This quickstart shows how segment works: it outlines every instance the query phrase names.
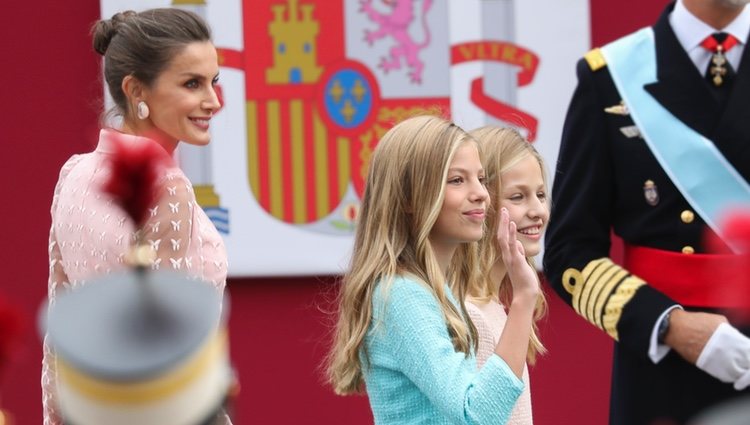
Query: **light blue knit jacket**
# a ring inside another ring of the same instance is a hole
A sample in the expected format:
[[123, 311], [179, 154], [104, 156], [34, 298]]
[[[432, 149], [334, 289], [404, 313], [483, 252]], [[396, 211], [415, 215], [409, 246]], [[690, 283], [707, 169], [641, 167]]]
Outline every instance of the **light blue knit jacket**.
[[[498, 355], [492, 355], [482, 369], [478, 371], [473, 353], [467, 358], [464, 353], [455, 351], [437, 300], [428, 289], [409, 277], [397, 276], [386, 292], [382, 290], [385, 286], [378, 284], [373, 295], [373, 318], [365, 340], [369, 363], [363, 361], [367, 393], [376, 424], [505, 424], [515, 403], [523, 389], [524, 383], [515, 376], [507, 364]], [[447, 286], [445, 290], [451, 302], [458, 305]]]

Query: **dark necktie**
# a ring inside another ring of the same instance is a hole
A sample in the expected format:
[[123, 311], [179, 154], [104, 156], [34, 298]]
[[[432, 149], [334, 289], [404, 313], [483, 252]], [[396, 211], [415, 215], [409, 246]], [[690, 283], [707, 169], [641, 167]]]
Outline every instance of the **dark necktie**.
[[723, 32], [715, 33], [703, 40], [701, 46], [708, 50], [712, 53], [705, 75], [705, 76], [713, 90], [712, 90], [722, 104], [725, 102], [731, 87], [735, 72], [724, 54], [737, 44], [738, 40], [731, 35]]

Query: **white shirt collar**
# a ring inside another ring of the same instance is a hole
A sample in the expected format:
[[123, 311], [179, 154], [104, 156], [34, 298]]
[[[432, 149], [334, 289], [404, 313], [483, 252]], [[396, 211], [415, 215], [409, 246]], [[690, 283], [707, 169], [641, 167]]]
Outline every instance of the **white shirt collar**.
[[670, 24], [679, 42], [686, 51], [690, 51], [700, 45], [701, 41], [713, 33], [719, 31], [727, 32], [739, 40], [743, 45], [747, 43], [748, 32], [750, 32], [750, 7], [745, 7], [742, 13], [735, 18], [731, 23], [724, 28], [716, 29], [703, 22], [687, 10], [683, 3], [683, 0], [678, 0], [672, 12], [669, 17]]
[[747, 39], [750, 32], [750, 7], [746, 6], [741, 14], [736, 17], [729, 25], [721, 30], [732, 35], [736, 38], [743, 44], [747, 44]]

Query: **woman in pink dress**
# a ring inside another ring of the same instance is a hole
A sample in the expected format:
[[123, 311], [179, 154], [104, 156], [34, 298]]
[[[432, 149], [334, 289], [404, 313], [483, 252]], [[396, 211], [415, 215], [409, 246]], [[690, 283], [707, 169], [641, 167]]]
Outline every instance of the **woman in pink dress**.
[[[211, 284], [221, 293], [224, 289], [227, 270], [227, 255], [220, 235], [198, 204], [190, 182], [178, 167], [167, 168], [157, 181], [158, 196], [147, 217], [139, 228], [102, 188], [109, 174], [108, 166], [113, 154], [116, 140], [131, 144], [155, 144], [171, 156], [180, 142], [203, 146], [210, 142], [209, 122], [221, 106], [215, 88], [219, 70], [216, 51], [207, 26], [197, 15], [178, 9], [155, 9], [137, 13], [131, 11], [116, 14], [110, 19], [98, 21], [93, 28], [93, 47], [104, 59], [104, 78], [115, 105], [108, 115], [121, 117], [119, 126], [102, 128], [96, 149], [92, 152], [71, 157], [63, 166], [55, 189], [51, 209], [52, 223], [49, 240], [49, 269], [48, 300], [53, 304], [58, 294], [85, 284], [87, 280], [126, 268], [125, 256], [134, 238], [147, 243], [154, 252], [151, 268], [177, 270]], [[44, 424], [62, 424], [55, 397], [56, 361], [54, 353], [45, 341], [42, 374]]]
[[[504, 329], [507, 318], [506, 311], [512, 299], [512, 288], [496, 239], [501, 208], [506, 209], [517, 230], [517, 240], [521, 242], [528, 262], [533, 265], [532, 258], [540, 252], [541, 238], [549, 217], [546, 179], [543, 159], [532, 146], [515, 129], [487, 126], [470, 132], [479, 143], [485, 156], [485, 169], [491, 201], [487, 219], [488, 231], [481, 243], [481, 255], [489, 273], [485, 273], [483, 279], [470, 283], [466, 300], [467, 311], [478, 332], [477, 365], [481, 368], [492, 353]], [[524, 390], [511, 413], [508, 425], [533, 425], [533, 419], [528, 370], [526, 366], [523, 373]], [[537, 325], [533, 322], [528, 347], [527, 362], [533, 363], [537, 354], [546, 352], [539, 339]], [[535, 312], [535, 321], [540, 319], [546, 309], [545, 298], [540, 294]]]

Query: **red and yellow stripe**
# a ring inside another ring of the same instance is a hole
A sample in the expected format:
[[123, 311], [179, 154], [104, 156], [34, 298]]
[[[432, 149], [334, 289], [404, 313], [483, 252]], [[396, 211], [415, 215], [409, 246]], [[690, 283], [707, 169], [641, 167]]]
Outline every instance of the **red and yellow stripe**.
[[248, 100], [247, 109], [248, 137], [248, 172], [251, 189], [261, 206], [274, 217], [285, 222], [298, 224], [314, 222], [325, 217], [337, 207], [344, 195], [351, 177], [351, 156], [350, 139], [330, 133], [312, 104], [300, 99], [284, 100]]

